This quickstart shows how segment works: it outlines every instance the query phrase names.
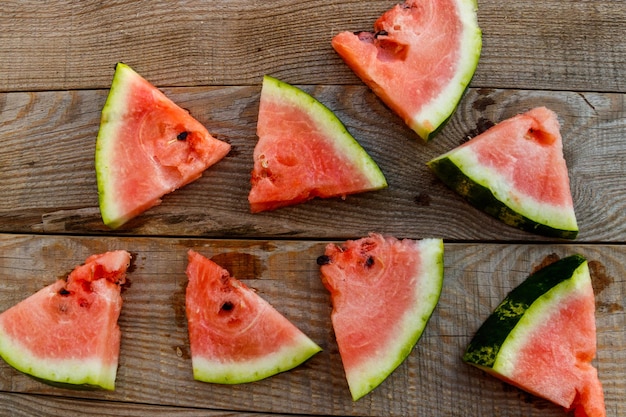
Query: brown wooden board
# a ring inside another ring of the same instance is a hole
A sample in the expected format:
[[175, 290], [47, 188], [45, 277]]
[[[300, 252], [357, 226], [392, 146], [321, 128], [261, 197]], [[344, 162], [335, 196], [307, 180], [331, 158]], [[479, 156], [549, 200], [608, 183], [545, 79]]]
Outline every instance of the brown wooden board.
[[[118, 234], [259, 237], [348, 238], [376, 231], [414, 238], [434, 236], [457, 240], [540, 240], [544, 239], [507, 226], [475, 209], [442, 184], [426, 166], [427, 161], [457, 146], [495, 123], [536, 106], [547, 106], [556, 112], [560, 120], [574, 203], [580, 229], [578, 240], [619, 242], [626, 240], [626, 224], [621, 216], [626, 210], [626, 148], [622, 145], [626, 135], [625, 96], [621, 94], [482, 89], [470, 89], [451, 120], [438, 137], [426, 145], [377, 99], [369, 89], [359, 86], [302, 86], [335, 112], [384, 172], [390, 186], [384, 190], [349, 196], [345, 199], [318, 200], [268, 213], [251, 214], [247, 198], [253, 161], [260, 86], [238, 86], [165, 89], [167, 94], [201, 121], [217, 137], [231, 143], [233, 149], [226, 158], [207, 170], [201, 179], [165, 197], [161, 205], [148, 211], [118, 230]], [[100, 112], [106, 98], [107, 90], [0, 94], [0, 183], [3, 187], [0, 202], [0, 231], [10, 232], [79, 233], [109, 233], [100, 218], [94, 162], [95, 142], [99, 125]]]
[[[164, 0], [150, 2], [117, 0], [104, 2], [94, 0], [42, 2], [38, 1], [6, 0], [0, 3], [0, 55], [4, 58], [0, 71], [0, 91], [25, 91], [108, 88], [112, 66], [122, 60], [161, 86], [233, 85], [257, 85], [265, 73], [292, 83], [303, 84], [356, 84], [357, 80], [329, 45], [333, 35], [341, 31], [371, 30], [377, 17], [397, 2], [391, 1], [328, 0], [276, 1], [246, 0], [173, 2]], [[526, 0], [504, 3], [498, 0], [479, 1], [479, 23], [484, 34], [483, 55], [472, 85], [480, 87], [619, 92], [626, 92], [626, 28], [626, 12], [622, 0], [594, 1], [560, 0]]]
[[[274, 413], [359, 415], [458, 415], [473, 416], [496, 415], [519, 416], [558, 416], [564, 414], [559, 408], [507, 385], [462, 362], [461, 356], [473, 333], [506, 294], [547, 258], [582, 253], [589, 261], [596, 294], [598, 343], [597, 367], [604, 387], [609, 415], [622, 415], [626, 410], [623, 398], [626, 376], [624, 342], [626, 288], [623, 246], [573, 245], [445, 244], [444, 288], [438, 305], [421, 339], [407, 360], [376, 390], [357, 403], [351, 400], [331, 326], [329, 297], [320, 280], [316, 258], [323, 252], [326, 241], [266, 240], [250, 241], [164, 238], [40, 236], [39, 235], [0, 235], [0, 307], [2, 311], [65, 274], [91, 254], [114, 249], [125, 249], [134, 253], [134, 264], [128, 276], [130, 284], [123, 293], [124, 303], [119, 323], [123, 333], [116, 392], [72, 391], [49, 387], [17, 372], [4, 363], [0, 364], [0, 391], [145, 404]], [[254, 289], [321, 346], [323, 351], [298, 368], [259, 382], [234, 386], [209, 384], [193, 381], [184, 308], [186, 253], [190, 247], [210, 257]], [[93, 403], [97, 413], [105, 403]]]

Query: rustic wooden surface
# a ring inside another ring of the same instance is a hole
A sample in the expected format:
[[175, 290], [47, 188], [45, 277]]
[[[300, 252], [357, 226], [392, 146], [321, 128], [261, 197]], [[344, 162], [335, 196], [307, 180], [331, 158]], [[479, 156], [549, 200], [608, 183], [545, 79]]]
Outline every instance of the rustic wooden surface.
[[[43, 385], [0, 363], [0, 416], [106, 415], [117, 416], [339, 415], [418, 416], [564, 416], [562, 409], [510, 387], [461, 362], [462, 350], [484, 318], [508, 292], [548, 256], [581, 253], [589, 258], [596, 292], [598, 339], [597, 367], [605, 390], [608, 416], [626, 416], [626, 279], [626, 109], [626, 8], [622, 0], [563, 0], [479, 1], [479, 22], [483, 32], [483, 53], [471, 87], [450, 122], [435, 140], [425, 145], [356, 78], [329, 46], [331, 37], [340, 30], [367, 30], [394, 1], [285, 0], [273, 1], [25, 1], [0, 1], [0, 312], [66, 273], [92, 253], [119, 248], [136, 254], [120, 322], [123, 333], [117, 388], [114, 392], [62, 390]], [[350, 399], [329, 320], [330, 306], [315, 260], [327, 242], [361, 237], [371, 231], [412, 238], [437, 237], [445, 238], [445, 283], [440, 302], [413, 354], [378, 389], [356, 403]], [[194, 183], [166, 197], [163, 203], [113, 233], [102, 224], [98, 209], [93, 157], [100, 114], [117, 60], [129, 64], [207, 126], [210, 131], [233, 146], [233, 152]], [[559, 114], [580, 235], [574, 242], [555, 241], [512, 229], [473, 209], [434, 178], [424, 163], [503, 119], [538, 105], [547, 105]], [[390, 188], [337, 200], [314, 201], [269, 213], [250, 215], [247, 200], [261, 78], [267, 73], [304, 88], [333, 110], [384, 171]], [[192, 380], [184, 308], [186, 249], [193, 248], [223, 264], [272, 303], [325, 350], [299, 368], [251, 385], [218, 386]]]

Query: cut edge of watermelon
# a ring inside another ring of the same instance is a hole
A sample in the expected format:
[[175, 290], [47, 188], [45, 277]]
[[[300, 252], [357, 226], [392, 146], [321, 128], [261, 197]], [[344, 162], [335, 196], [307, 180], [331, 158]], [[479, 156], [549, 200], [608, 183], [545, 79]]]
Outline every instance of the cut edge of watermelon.
[[[424, 278], [415, 289], [416, 297], [420, 302], [416, 307], [405, 315], [399, 327], [398, 335], [406, 338], [400, 343], [395, 343], [391, 345], [377, 356], [362, 364], [359, 369], [352, 368], [350, 376], [346, 375], [353, 401], [360, 399], [382, 383], [410, 354], [421, 337], [429, 320], [439, 300], [443, 284], [443, 259], [444, 247], [442, 239], [434, 238], [426, 238], [418, 241], [421, 261], [418, 275]], [[372, 374], [372, 369], [380, 369], [376, 374]]]
[[556, 207], [550, 204], [535, 201], [530, 197], [523, 195], [513, 195], [508, 191], [515, 188], [504, 178], [495, 171], [481, 165], [469, 147], [455, 149], [426, 163], [444, 183], [467, 199], [471, 204], [509, 225], [529, 232], [541, 234], [547, 236], [569, 239], [575, 239], [579, 232], [575, 213], [573, 207]]
[[482, 31], [478, 25], [477, 16], [478, 3], [474, 0], [456, 0], [459, 12], [459, 18], [462, 22], [463, 30], [461, 37], [459, 66], [453, 78], [435, 99], [425, 105], [412, 117], [408, 124], [423, 140], [429, 141], [441, 130], [452, 116], [468, 88], [478, 65], [482, 48]]
[[287, 102], [298, 108], [304, 109], [314, 121], [316, 125], [328, 137], [334, 137], [333, 145], [336, 149], [338, 154], [348, 157], [351, 163], [358, 168], [361, 173], [366, 176], [371, 188], [363, 191], [371, 191], [387, 187], [387, 182], [380, 168], [370, 156], [350, 133], [338, 117], [326, 106], [309, 94], [298, 88], [266, 74], [263, 79], [263, 94], [283, 102]]
[[209, 360], [204, 357], [192, 356], [192, 363], [194, 379], [204, 382], [224, 384], [238, 384], [258, 381], [283, 372], [288, 371], [300, 365], [322, 350], [319, 346], [303, 333], [300, 333], [291, 345], [283, 347], [271, 355], [254, 361], [225, 362], [216, 360]]
[[115, 136], [122, 124], [113, 123], [109, 120], [123, 119], [123, 115], [128, 111], [127, 102], [127, 97], [130, 91], [127, 87], [134, 81], [144, 81], [142, 77], [127, 65], [120, 62], [115, 65], [115, 71], [108, 96], [101, 113], [101, 122], [96, 141], [95, 162], [100, 212], [104, 223], [111, 228], [116, 229], [133, 217], [134, 213], [123, 213], [120, 205], [116, 205], [114, 197], [109, 199], [109, 195], [114, 195], [114, 182], [109, 175], [111, 171], [106, 162], [111, 159], [107, 155], [112, 154], [115, 143], [104, 138]]
[[564, 299], [570, 297], [574, 294], [582, 293], [590, 287], [588, 263], [584, 261], [575, 269], [570, 278], [561, 282], [539, 297], [527, 308], [515, 327], [511, 331], [501, 347], [498, 356], [493, 365], [493, 369], [506, 375], [510, 374], [512, 362], [507, 352], [514, 352], [526, 344], [528, 339], [533, 332], [535, 326], [543, 324], [545, 317], [549, 317], [554, 310], [558, 309]]
[[17, 370], [49, 384], [56, 385], [78, 386], [99, 387], [110, 391], [114, 390], [118, 364], [116, 363], [106, 364], [96, 358], [75, 360], [71, 359], [47, 359], [43, 360], [33, 354], [22, 344], [9, 338], [0, 325], [0, 352], [4, 360], [10, 365]]

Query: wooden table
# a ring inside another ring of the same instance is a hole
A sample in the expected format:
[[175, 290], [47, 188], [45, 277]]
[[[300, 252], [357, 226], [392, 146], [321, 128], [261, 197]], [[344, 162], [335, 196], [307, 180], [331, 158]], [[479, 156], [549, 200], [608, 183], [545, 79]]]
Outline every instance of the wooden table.
[[[119, 323], [123, 333], [116, 391], [112, 392], [63, 390], [44, 385], [0, 363], [0, 415], [209, 416], [243, 415], [563, 416], [561, 408], [513, 388], [461, 362], [460, 356], [475, 330], [501, 299], [547, 257], [581, 253], [589, 259], [596, 293], [598, 352], [595, 363], [604, 386], [608, 416], [626, 416], [626, 216], [626, 7], [622, 0], [480, 0], [478, 15], [484, 42], [481, 60], [469, 90], [450, 122], [435, 140], [425, 145], [361, 83], [332, 50], [329, 39], [340, 30], [366, 30], [395, 2], [343, 0], [73, 1], [3, 0], [0, 7], [0, 312], [66, 273], [91, 254], [117, 248], [131, 251], [136, 256]], [[441, 299], [424, 334], [409, 358], [375, 391], [357, 402], [351, 401], [330, 323], [330, 303], [315, 261], [326, 243], [365, 236], [370, 230], [407, 238], [440, 237], [445, 239], [445, 283]], [[206, 125], [215, 136], [232, 144], [232, 152], [197, 181], [166, 197], [162, 203], [115, 232], [106, 228], [100, 219], [93, 156], [101, 112], [117, 61], [125, 61]], [[580, 233], [575, 241], [552, 240], [509, 228], [468, 205], [433, 176], [424, 163], [464, 141], [489, 125], [538, 105], [550, 106], [559, 115]], [[247, 200], [261, 81], [264, 73], [302, 87], [332, 109], [385, 172], [390, 188], [341, 199], [318, 200], [268, 213], [250, 214]], [[267, 299], [325, 350], [300, 367], [257, 383], [234, 386], [214, 385], [193, 381], [184, 309], [186, 252], [189, 247], [214, 258]]]

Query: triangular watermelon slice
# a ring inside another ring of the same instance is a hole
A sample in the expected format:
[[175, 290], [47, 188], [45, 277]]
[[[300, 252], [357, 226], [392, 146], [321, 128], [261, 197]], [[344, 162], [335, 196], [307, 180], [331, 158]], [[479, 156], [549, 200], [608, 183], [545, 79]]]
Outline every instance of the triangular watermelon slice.
[[568, 409], [574, 409], [577, 417], [602, 417], [606, 416], [602, 387], [595, 369], [591, 363], [596, 353], [595, 300], [586, 258], [579, 255], [573, 255], [550, 264], [531, 275], [508, 295], [479, 329], [469, 345], [463, 357], [464, 361], [480, 368], [501, 379], [533, 394], [542, 397]]
[[424, 140], [429, 140], [450, 117], [461, 99], [472, 78], [478, 63], [482, 45], [482, 35], [477, 23], [477, 2], [473, 0], [408, 0], [403, 4], [397, 5], [382, 15], [375, 23], [373, 32], [341, 32], [332, 39], [332, 46], [354, 72], [394, 111]]
[[577, 236], [578, 230], [567, 168], [563, 153], [559, 122], [555, 113], [544, 107], [539, 107], [501, 122], [462, 145], [430, 161], [428, 165], [442, 181], [478, 208], [510, 225], [527, 231], [549, 236], [572, 239]]
[[254, 166], [251, 180], [252, 186], [248, 197], [252, 212], [258, 212], [295, 204], [317, 197], [328, 198], [380, 189], [388, 186], [385, 178], [377, 165], [330, 110], [310, 95], [299, 89], [266, 75], [263, 81], [257, 127], [258, 142], [254, 150]]
[[148, 209], [160, 203], [163, 196], [199, 178], [203, 171], [223, 158], [230, 151], [230, 145], [211, 136], [205, 127], [191, 116], [188, 111], [179, 107], [156, 88], [125, 64], [118, 62], [108, 98], [102, 112], [100, 128], [96, 144], [95, 163], [97, 177], [100, 209], [104, 223], [112, 228], [116, 228]]
[[200, 381], [225, 384], [236, 384], [257, 381], [297, 367], [322, 349], [317, 345], [261, 297], [214, 262], [190, 249], [188, 256], [189, 263], [186, 272], [189, 280], [186, 292], [186, 309], [194, 378]]
[[443, 243], [442, 239], [401, 240], [372, 233], [367, 237], [353, 241], [347, 241], [341, 247], [334, 244], [327, 245], [324, 255], [318, 258], [324, 285], [330, 291], [333, 308], [331, 318], [350, 391], [354, 401], [364, 396], [384, 381], [408, 356], [419, 339], [439, 299], [443, 281]]
[[130, 262], [129, 252], [119, 250], [89, 257], [82, 266], [76, 267], [65, 280], [58, 280], [0, 314], [0, 356], [14, 368], [44, 382], [69, 388], [82, 386], [99, 387], [109, 390], [114, 390], [118, 363], [121, 333], [117, 323], [122, 305], [120, 287], [125, 281], [125, 274]]

